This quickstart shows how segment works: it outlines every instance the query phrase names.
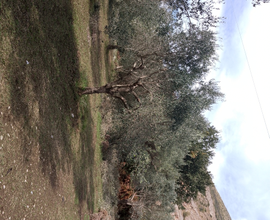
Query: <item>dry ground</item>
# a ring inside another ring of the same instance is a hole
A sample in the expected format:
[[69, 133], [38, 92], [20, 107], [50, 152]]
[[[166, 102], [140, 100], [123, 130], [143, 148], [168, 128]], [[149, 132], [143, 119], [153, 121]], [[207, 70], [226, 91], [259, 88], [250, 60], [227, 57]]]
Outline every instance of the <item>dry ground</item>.
[[100, 146], [101, 140], [100, 133], [101, 115], [98, 107], [101, 102], [101, 97], [97, 95], [93, 96], [78, 97], [76, 89], [80, 86], [97, 86], [105, 83], [109, 76], [108, 55], [105, 48], [108, 43], [107, 37], [103, 31], [107, 23], [108, 0], [100, 0], [98, 4], [93, 0], [11, 0], [1, 0], [0, 5], [0, 219], [90, 219], [89, 214], [98, 210], [102, 202], [102, 189], [100, 169], [101, 159]]
[[231, 220], [231, 218], [218, 192], [217, 191], [215, 186], [214, 185], [206, 188], [206, 192], [205, 195], [199, 193], [196, 199], [190, 199], [192, 200], [188, 203], [183, 203], [182, 205], [182, 209], [179, 209], [177, 205], [176, 206], [175, 212], [173, 214], [175, 220]]

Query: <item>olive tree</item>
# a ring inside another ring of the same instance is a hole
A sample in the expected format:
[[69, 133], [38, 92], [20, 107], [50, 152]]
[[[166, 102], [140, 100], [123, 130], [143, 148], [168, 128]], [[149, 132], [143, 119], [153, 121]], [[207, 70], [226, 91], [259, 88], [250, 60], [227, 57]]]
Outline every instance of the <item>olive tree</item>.
[[[112, 40], [107, 50], [118, 49], [121, 57], [120, 66], [116, 68], [117, 75], [115, 79], [103, 86], [92, 88], [79, 88], [79, 95], [85, 95], [99, 93], [107, 94], [114, 98], [121, 100], [125, 108], [119, 108], [115, 107], [113, 117], [114, 128], [110, 130], [110, 143], [117, 146], [118, 157], [120, 162], [125, 162], [125, 169], [131, 176], [135, 194], [127, 202], [132, 206], [135, 219], [149, 219], [156, 218], [165, 219], [169, 218], [174, 204], [179, 198], [195, 196], [198, 191], [203, 191], [203, 187], [209, 184], [209, 174], [205, 168], [211, 158], [211, 151], [207, 144], [209, 124], [203, 114], [205, 110], [209, 110], [214, 103], [224, 97], [214, 80], [206, 81], [206, 76], [216, 60], [216, 35], [209, 29], [218, 21], [211, 13], [212, 1], [170, 0], [162, 1], [146, 0], [118, 1], [112, 7], [111, 20], [107, 30]], [[200, 176], [201, 184], [194, 184]], [[189, 195], [181, 195], [188, 188]], [[189, 25], [183, 24], [186, 16]], [[203, 171], [201, 177], [199, 171]], [[181, 22], [175, 21], [180, 18]], [[215, 144], [214, 138], [211, 143]]]

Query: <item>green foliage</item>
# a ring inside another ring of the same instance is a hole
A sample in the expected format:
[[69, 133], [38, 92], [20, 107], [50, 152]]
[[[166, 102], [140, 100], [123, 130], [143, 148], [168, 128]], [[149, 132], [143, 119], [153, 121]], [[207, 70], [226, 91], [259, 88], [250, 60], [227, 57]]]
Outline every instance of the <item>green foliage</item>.
[[116, 40], [119, 46], [123, 47], [127, 47], [129, 45], [132, 38], [136, 38], [138, 31], [137, 33], [138, 26], [143, 26], [147, 30], [158, 30], [164, 26], [165, 14], [166, 14], [165, 10], [160, 7], [160, 1], [152, 0], [147, 0], [149, 1], [144, 0], [140, 1], [141, 0], [116, 0], [111, 2], [112, 9], [110, 12], [110, 23], [107, 30], [111, 39]]
[[[173, 11], [174, 9], [176, 19], [180, 21], [179, 24], [181, 25], [185, 24], [188, 25], [188, 28], [200, 27], [207, 30], [211, 27], [214, 27], [220, 22], [221, 18], [214, 15], [214, 9], [216, 9], [216, 1], [212, 0], [198, 0], [200, 1], [194, 0], [166, 0], [171, 7], [172, 5]], [[225, 1], [221, 0], [218, 2], [221, 3]]]
[[[114, 0], [112, 5], [110, 25], [106, 28], [113, 42], [121, 48], [121, 59], [120, 64], [131, 71], [119, 71], [118, 84], [126, 85], [140, 79], [140, 84], [132, 91], [137, 93], [137, 98], [130, 94], [125, 93], [121, 94], [128, 102], [132, 110], [128, 111], [118, 106], [115, 110], [113, 116], [114, 128], [110, 131], [111, 143], [117, 145], [119, 161], [126, 162], [126, 169], [131, 174], [132, 183], [139, 198], [139, 203], [132, 206], [133, 213], [136, 219], [170, 219], [170, 213], [173, 209], [173, 204], [182, 202], [196, 197], [198, 192], [204, 192], [206, 186], [212, 184], [211, 175], [207, 168], [213, 155], [213, 150], [219, 138], [217, 129], [211, 126], [203, 114], [206, 110], [210, 110], [212, 105], [223, 97], [215, 80], [205, 81], [206, 75], [216, 60], [216, 36], [208, 27], [215, 25], [217, 21], [216, 17], [210, 24], [212, 14], [205, 18], [201, 26], [191, 25], [187, 26], [181, 21], [177, 23], [176, 17], [181, 19], [189, 13], [196, 18], [201, 19], [211, 8], [211, 2], [201, 9], [199, 4], [193, 5], [194, 1], [174, 1], [175, 0], [162, 1], [144, 0], [125, 1]], [[186, 10], [183, 15], [175, 14], [175, 10], [180, 8], [183, 2], [185, 3]], [[195, 9], [202, 15], [196, 16]], [[138, 96], [140, 105], [138, 108]], [[140, 64], [142, 68], [137, 68]]]
[[189, 217], [190, 213], [186, 211], [184, 211], [183, 214], [184, 220], [188, 215]]
[[185, 165], [179, 167], [181, 175], [177, 181], [179, 188], [177, 189], [178, 203], [187, 202], [192, 198], [196, 198], [198, 192], [205, 193], [206, 186], [212, 185], [212, 180], [211, 175], [207, 168], [210, 163], [211, 158], [214, 156], [213, 149], [215, 149], [215, 146], [219, 139], [218, 136], [218, 132], [213, 126], [209, 126], [203, 133], [202, 138], [197, 141], [192, 143], [189, 149], [189, 153], [184, 157]]
[[200, 81], [194, 86], [181, 91], [179, 91], [177, 99], [173, 102], [169, 103], [169, 107], [173, 108], [169, 113], [170, 117], [174, 120], [173, 128], [174, 128], [180, 125], [188, 118], [192, 118], [195, 115], [197, 115], [206, 110], [210, 110], [212, 105], [219, 99], [223, 99], [223, 94], [219, 90], [217, 83], [212, 80], [208, 82]]

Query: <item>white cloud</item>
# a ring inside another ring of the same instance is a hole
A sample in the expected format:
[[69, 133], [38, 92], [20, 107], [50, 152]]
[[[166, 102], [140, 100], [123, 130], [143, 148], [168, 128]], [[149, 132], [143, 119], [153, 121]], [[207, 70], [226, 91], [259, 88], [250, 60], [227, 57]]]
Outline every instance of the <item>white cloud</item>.
[[[270, 17], [270, 4], [264, 4], [254, 9], [249, 2], [241, 1], [227, 1], [228, 3], [224, 10], [225, 16], [228, 16], [227, 23], [220, 28], [221, 34], [223, 38], [223, 47], [219, 67], [215, 78], [220, 81], [221, 90], [226, 96], [226, 102], [216, 105], [211, 113], [205, 113], [210, 121], [220, 130], [222, 130], [222, 141], [218, 145], [217, 152], [212, 164], [209, 168], [214, 176], [214, 181], [230, 213], [233, 220], [270, 220], [270, 191], [269, 187], [270, 179], [270, 175], [268, 175], [270, 168], [270, 141], [262, 115], [242, 45], [240, 36], [237, 29], [236, 21], [232, 12], [234, 10], [236, 15], [239, 27], [255, 82], [268, 128], [270, 129], [270, 104], [269, 100], [270, 96], [270, 31], [269, 27]], [[213, 72], [209, 75], [213, 78]]]
[[212, 174], [214, 178], [213, 181], [220, 179], [219, 177], [220, 173], [220, 169], [224, 164], [225, 159], [224, 159], [223, 155], [219, 152], [217, 151], [215, 155], [215, 157], [214, 157], [212, 162], [214, 162], [209, 166], [208, 170], [209, 169]]

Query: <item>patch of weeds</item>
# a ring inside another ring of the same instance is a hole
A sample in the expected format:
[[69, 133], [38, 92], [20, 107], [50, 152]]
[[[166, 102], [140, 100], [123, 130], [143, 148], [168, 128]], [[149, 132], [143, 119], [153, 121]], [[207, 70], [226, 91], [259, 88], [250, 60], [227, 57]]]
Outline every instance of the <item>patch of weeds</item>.
[[79, 205], [79, 199], [77, 194], [75, 194], [75, 197], [74, 201], [75, 205]]
[[184, 211], [183, 214], [184, 219], [191, 214], [187, 211]]
[[77, 82], [77, 86], [83, 88], [88, 86], [88, 80], [85, 72], [81, 72], [80, 75], [80, 79], [78, 83]]
[[101, 139], [101, 135], [100, 137], [101, 133], [101, 129], [102, 117], [100, 112], [97, 112], [97, 144], [100, 145]]
[[206, 212], [206, 208], [201, 206], [199, 208], [200, 213], [201, 212]]
[[90, 220], [90, 216], [88, 215], [84, 215], [84, 220]]
[[89, 104], [89, 100], [87, 96], [83, 96], [82, 98], [81, 96], [79, 103], [80, 111], [79, 115], [80, 113], [81, 127], [81, 132], [86, 132], [86, 130], [89, 126], [89, 110], [90, 106]]

